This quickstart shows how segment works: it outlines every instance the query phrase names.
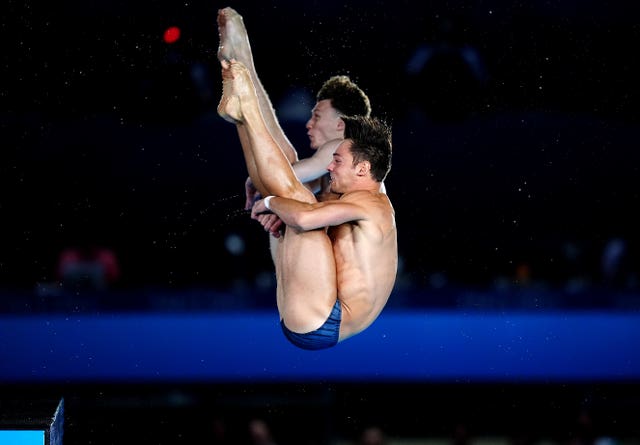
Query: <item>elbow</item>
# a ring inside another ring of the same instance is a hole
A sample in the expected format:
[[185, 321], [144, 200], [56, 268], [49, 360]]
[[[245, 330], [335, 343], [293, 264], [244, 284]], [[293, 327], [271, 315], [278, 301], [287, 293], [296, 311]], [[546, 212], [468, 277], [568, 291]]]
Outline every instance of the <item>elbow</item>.
[[312, 225], [310, 220], [305, 212], [302, 212], [292, 216], [291, 220], [286, 224], [291, 227], [297, 231], [309, 231], [315, 229], [316, 227]]
[[295, 216], [291, 218], [291, 219], [287, 224], [287, 226], [292, 228], [297, 231], [304, 231], [306, 230], [303, 224], [302, 218], [299, 217], [299, 216]]

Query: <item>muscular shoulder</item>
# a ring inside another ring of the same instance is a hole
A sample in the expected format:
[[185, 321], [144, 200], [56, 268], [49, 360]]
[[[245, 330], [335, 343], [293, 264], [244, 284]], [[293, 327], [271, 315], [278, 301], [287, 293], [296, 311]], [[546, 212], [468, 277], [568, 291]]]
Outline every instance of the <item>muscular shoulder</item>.
[[370, 221], [377, 225], [385, 225], [394, 219], [395, 213], [390, 201], [385, 193], [361, 190], [343, 194], [339, 200], [343, 202], [359, 208], [358, 212], [361, 216], [360, 220]]
[[386, 194], [367, 190], [359, 190], [357, 191], [353, 191], [343, 194], [340, 199], [346, 202], [351, 202], [366, 206], [380, 204], [378, 205], [382, 205], [391, 204]]

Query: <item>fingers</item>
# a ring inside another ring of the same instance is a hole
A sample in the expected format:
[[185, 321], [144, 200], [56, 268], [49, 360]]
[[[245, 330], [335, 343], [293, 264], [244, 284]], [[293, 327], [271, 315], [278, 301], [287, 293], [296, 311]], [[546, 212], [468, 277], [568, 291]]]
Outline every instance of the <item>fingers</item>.
[[282, 228], [283, 224], [282, 220], [274, 213], [265, 213], [270, 211], [262, 204], [263, 200], [259, 200], [251, 207], [251, 218], [258, 221], [266, 232], [270, 233], [273, 237], [279, 238], [281, 235], [280, 229]]
[[277, 217], [276, 217], [274, 222], [273, 223], [270, 228], [270, 232], [276, 237], [280, 237], [280, 230], [283, 224], [281, 219]]
[[282, 224], [281, 220], [274, 214], [269, 214], [265, 213], [263, 214], [257, 215], [256, 219], [258, 220], [263, 227], [265, 231], [273, 233], [277, 232]]

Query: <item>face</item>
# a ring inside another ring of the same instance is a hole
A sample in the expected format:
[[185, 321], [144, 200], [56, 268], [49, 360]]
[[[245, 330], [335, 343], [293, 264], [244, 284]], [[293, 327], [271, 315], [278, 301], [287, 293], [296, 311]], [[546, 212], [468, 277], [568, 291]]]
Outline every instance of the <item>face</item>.
[[310, 148], [317, 149], [327, 141], [338, 138], [343, 138], [344, 132], [344, 126], [341, 119], [338, 115], [337, 111], [332, 107], [330, 99], [318, 101], [312, 111], [312, 114], [306, 125], [308, 135], [310, 140]]
[[346, 193], [350, 188], [356, 175], [356, 168], [353, 164], [353, 157], [350, 150], [351, 140], [344, 140], [338, 147], [334, 153], [332, 161], [327, 168], [330, 174], [331, 185], [330, 186], [331, 191], [335, 193]]

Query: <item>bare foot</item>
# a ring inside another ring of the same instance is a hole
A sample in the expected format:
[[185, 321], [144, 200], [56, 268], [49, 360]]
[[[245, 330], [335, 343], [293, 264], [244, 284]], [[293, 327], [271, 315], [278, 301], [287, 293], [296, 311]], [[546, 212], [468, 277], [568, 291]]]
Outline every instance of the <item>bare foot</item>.
[[252, 68], [253, 61], [251, 49], [247, 32], [243, 20], [242, 16], [229, 6], [218, 11], [218, 20], [219, 37], [220, 41], [218, 49], [217, 56], [219, 61], [225, 60], [229, 61], [232, 59], [242, 62], [247, 67]]
[[217, 110], [219, 115], [226, 120], [232, 123], [243, 123], [244, 119], [242, 110], [243, 104], [246, 106], [254, 102], [257, 109], [257, 99], [253, 85], [248, 70], [242, 63], [233, 59], [229, 61], [221, 60], [223, 85], [223, 93]]

